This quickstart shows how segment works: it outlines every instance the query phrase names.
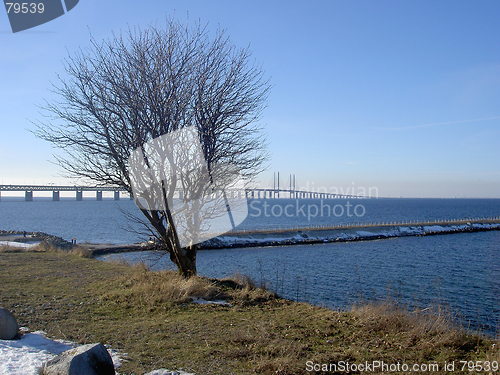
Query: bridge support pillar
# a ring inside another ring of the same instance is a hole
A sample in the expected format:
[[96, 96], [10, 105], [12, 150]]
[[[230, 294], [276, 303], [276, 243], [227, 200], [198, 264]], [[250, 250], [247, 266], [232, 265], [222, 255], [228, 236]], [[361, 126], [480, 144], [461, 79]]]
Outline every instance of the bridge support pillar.
[[82, 201], [83, 197], [83, 191], [78, 191], [77, 189], [76, 194], [76, 201]]
[[33, 192], [31, 191], [25, 191], [25, 201], [33, 201]]
[[102, 201], [102, 191], [96, 191], [96, 200], [98, 201]]
[[60, 192], [58, 191], [53, 191], [53, 195], [52, 200], [55, 201], [59, 201], [60, 196]]
[[115, 191], [114, 194], [114, 199], [115, 201], [120, 200], [120, 193], [119, 191]]

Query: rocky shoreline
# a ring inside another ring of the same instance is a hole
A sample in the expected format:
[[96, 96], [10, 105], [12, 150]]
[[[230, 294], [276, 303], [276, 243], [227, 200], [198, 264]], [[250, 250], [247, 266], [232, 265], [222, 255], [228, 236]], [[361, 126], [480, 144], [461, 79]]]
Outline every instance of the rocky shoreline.
[[[211, 250], [236, 248], [301, 245], [325, 243], [361, 241], [379, 240], [399, 237], [439, 235], [459, 233], [467, 233], [500, 230], [500, 221], [485, 220], [485, 222], [441, 223], [414, 224], [374, 225], [331, 228], [315, 228], [272, 230], [240, 232], [230, 232], [217, 236], [198, 245], [200, 250]], [[66, 250], [72, 249], [75, 245], [59, 237], [41, 232], [6, 231], [0, 230], [0, 239], [10, 237], [17, 242], [25, 242], [37, 240], [43, 245], [47, 245]], [[96, 256], [113, 253], [155, 250], [162, 250], [159, 246], [149, 242], [132, 244], [79, 244], [78, 246], [87, 250], [92, 256]]]
[[201, 244], [200, 250], [250, 247], [296, 245], [341, 242], [364, 241], [377, 240], [400, 237], [414, 236], [442, 235], [446, 234], [478, 232], [496, 230], [500, 230], [500, 223], [464, 223], [466, 224], [414, 225], [373, 226], [365, 227], [361, 226], [349, 228], [329, 229], [308, 229], [292, 231], [286, 230], [282, 232], [278, 231], [272, 234], [255, 232], [246, 234], [244, 233], [233, 234], [229, 233], [216, 237]]
[[58, 248], [65, 249], [70, 249], [74, 246], [72, 243], [60, 237], [52, 235], [42, 232], [37, 232], [17, 231], [9, 230], [11, 231], [0, 230], [0, 240], [2, 240], [2, 237], [7, 238], [12, 238], [12, 242], [18, 242], [22, 243], [38, 241], [43, 245], [53, 246]]

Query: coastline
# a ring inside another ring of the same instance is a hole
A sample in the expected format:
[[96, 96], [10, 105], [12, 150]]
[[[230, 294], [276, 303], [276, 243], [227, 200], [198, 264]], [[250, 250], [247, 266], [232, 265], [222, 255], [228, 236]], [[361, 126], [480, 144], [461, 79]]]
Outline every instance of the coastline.
[[[410, 236], [422, 236], [480, 232], [485, 231], [500, 230], [500, 218], [465, 219], [438, 221], [415, 222], [362, 223], [323, 227], [288, 228], [226, 232], [200, 244], [198, 250], [212, 250], [234, 248], [285, 246], [341, 242], [366, 241], [378, 240]], [[65, 249], [69, 249], [75, 246], [85, 249], [91, 257], [114, 253], [158, 250], [158, 245], [148, 242], [129, 244], [100, 244], [84, 243], [74, 245], [65, 239], [55, 236], [40, 232], [6, 231], [0, 230], [0, 246], [11, 246], [18, 242], [20, 247], [26, 247], [28, 242], [33, 247], [33, 241]]]

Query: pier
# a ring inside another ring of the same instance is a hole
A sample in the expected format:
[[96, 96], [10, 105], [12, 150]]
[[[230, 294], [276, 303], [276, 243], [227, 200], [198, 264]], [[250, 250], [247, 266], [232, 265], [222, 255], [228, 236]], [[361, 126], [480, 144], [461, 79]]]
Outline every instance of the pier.
[[391, 221], [368, 223], [340, 223], [336, 225], [314, 226], [306, 226], [291, 228], [275, 228], [240, 230], [214, 234], [213, 238], [200, 245], [204, 249], [210, 249], [269, 246], [294, 245], [377, 240], [401, 237], [439, 235], [500, 230], [500, 216], [483, 218], [467, 218], [444, 220], [412, 221]]

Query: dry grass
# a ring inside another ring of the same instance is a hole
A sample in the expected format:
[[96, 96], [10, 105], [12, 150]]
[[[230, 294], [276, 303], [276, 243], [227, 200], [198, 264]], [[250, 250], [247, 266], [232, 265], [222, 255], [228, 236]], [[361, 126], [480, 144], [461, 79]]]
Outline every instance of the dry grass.
[[441, 308], [410, 309], [408, 306], [399, 304], [393, 301], [366, 302], [360, 305], [353, 305], [351, 311], [369, 331], [374, 332], [381, 331], [388, 332], [392, 331], [399, 332], [414, 332], [435, 334], [445, 332], [450, 333], [459, 330], [453, 323], [451, 315]]
[[469, 332], [457, 324], [453, 315], [444, 306], [435, 306], [422, 309], [411, 309], [406, 306], [390, 301], [372, 303], [352, 307], [351, 314], [357, 319], [357, 324], [364, 328], [359, 334], [358, 339], [364, 347], [375, 353], [392, 353], [386, 361], [404, 361], [412, 363], [436, 363], [440, 365], [454, 361], [458, 367], [455, 371], [459, 373], [472, 373], [466, 368], [462, 372], [463, 361], [495, 362], [500, 364], [500, 351], [498, 346], [500, 339], [491, 340], [476, 332]]
[[235, 273], [233, 277], [220, 280], [213, 280], [219, 287], [221, 286], [226, 287], [222, 294], [226, 296], [227, 298], [244, 305], [256, 304], [276, 299], [277, 295], [268, 291], [265, 286], [256, 287], [255, 282], [247, 275], [243, 275], [239, 273]]
[[0, 248], [0, 253], [13, 253], [25, 251], [21, 248], [13, 247], [5, 245], [1, 245]]
[[264, 289], [256, 287], [250, 277], [237, 274], [232, 278], [228, 278], [221, 280], [213, 279], [197, 276], [186, 279], [176, 271], [151, 271], [144, 263], [131, 266], [132, 273], [118, 280], [116, 287], [102, 295], [103, 300], [112, 301], [121, 305], [138, 306], [143, 306], [153, 310], [157, 308], [165, 308], [165, 305], [189, 303], [193, 298], [202, 298], [206, 300], [223, 300], [242, 305], [251, 305], [275, 299], [275, 295]]
[[42, 242], [36, 246], [29, 248], [25, 248], [8, 246], [4, 245], [0, 246], [0, 253], [4, 253], [9, 252], [13, 253], [28, 252], [43, 252], [62, 253], [78, 255], [78, 256], [86, 258], [92, 258], [93, 256], [92, 251], [84, 247], [78, 246], [74, 246], [70, 249], [62, 249], [58, 247], [51, 243]]
[[121, 303], [128, 303], [132, 305], [136, 305], [145, 306], [152, 309], [164, 303], [184, 303], [195, 297], [208, 299], [212, 299], [220, 295], [219, 291], [212, 282], [207, 279], [198, 276], [187, 279], [178, 273], [173, 271], [168, 271], [152, 272], [143, 264], [133, 265], [131, 275], [127, 275], [118, 281], [118, 288], [105, 293], [102, 298]]

